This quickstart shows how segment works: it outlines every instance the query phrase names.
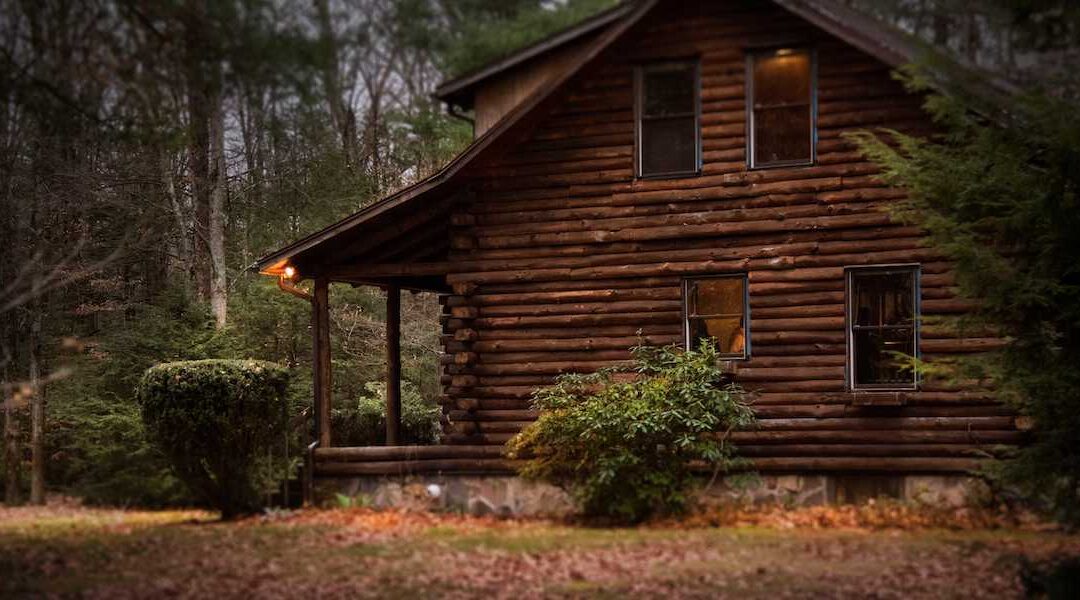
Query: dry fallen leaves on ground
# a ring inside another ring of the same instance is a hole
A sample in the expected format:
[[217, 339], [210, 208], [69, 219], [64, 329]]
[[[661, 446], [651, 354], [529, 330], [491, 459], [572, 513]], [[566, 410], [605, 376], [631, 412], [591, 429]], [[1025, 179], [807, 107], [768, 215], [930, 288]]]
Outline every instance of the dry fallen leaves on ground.
[[636, 597], [863, 598], [1019, 597], [1023, 592], [1020, 574], [1024, 560], [1047, 561], [1063, 556], [1080, 556], [1080, 539], [1005, 515], [879, 504], [860, 507], [819, 507], [788, 510], [780, 507], [728, 507], [634, 528], [606, 528], [539, 520], [511, 520], [436, 513], [361, 509], [300, 511], [271, 514], [230, 523], [208, 521], [207, 513], [98, 510], [69, 505], [0, 510], [0, 597], [13, 595], [103, 598], [214, 598], [373, 597], [514, 598], [620, 596]]

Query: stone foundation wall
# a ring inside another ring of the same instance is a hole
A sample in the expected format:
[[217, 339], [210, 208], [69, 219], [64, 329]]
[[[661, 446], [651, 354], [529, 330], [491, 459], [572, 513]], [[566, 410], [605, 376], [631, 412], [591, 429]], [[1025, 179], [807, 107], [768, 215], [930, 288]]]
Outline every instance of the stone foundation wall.
[[401, 508], [458, 512], [476, 515], [556, 517], [569, 514], [573, 508], [569, 498], [565, 492], [551, 485], [531, 482], [512, 476], [482, 476], [447, 474], [443, 475], [415, 475], [392, 477], [360, 477], [321, 480], [317, 482], [316, 496], [322, 504], [333, 503], [337, 494], [360, 499], [376, 508]]
[[[511, 476], [482, 476], [448, 474], [387, 477], [363, 477], [324, 479], [317, 481], [317, 497], [322, 505], [334, 505], [337, 493], [376, 508], [401, 508], [458, 512], [476, 515], [557, 517], [570, 514], [574, 508], [567, 494], [554, 486], [527, 481]], [[838, 475], [767, 475], [721, 481], [702, 491], [702, 503], [709, 504], [732, 502], [773, 503], [791, 506], [862, 503], [872, 498], [884, 497], [934, 505], [957, 506], [982, 502], [987, 494], [985, 486], [973, 477], [958, 475], [906, 475], [902, 476]]]

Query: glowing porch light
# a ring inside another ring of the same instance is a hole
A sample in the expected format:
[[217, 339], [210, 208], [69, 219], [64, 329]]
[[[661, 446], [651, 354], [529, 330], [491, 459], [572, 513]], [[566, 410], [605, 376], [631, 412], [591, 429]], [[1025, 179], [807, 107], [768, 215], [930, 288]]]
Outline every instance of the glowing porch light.
[[292, 265], [284, 267], [284, 278], [291, 280], [296, 276], [296, 270]]

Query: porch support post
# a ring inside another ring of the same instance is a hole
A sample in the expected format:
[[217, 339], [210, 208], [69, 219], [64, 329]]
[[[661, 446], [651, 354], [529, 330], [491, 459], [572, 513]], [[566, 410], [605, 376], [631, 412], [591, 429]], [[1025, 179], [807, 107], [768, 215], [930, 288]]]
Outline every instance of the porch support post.
[[400, 347], [400, 288], [396, 286], [387, 286], [386, 315], [386, 359], [387, 363], [386, 390], [386, 445], [391, 446], [401, 445], [401, 393], [400, 386], [401, 370]]
[[314, 404], [317, 439], [320, 447], [326, 448], [331, 446], [330, 406], [331, 402], [331, 364], [329, 330], [328, 280], [324, 278], [316, 278], [314, 282], [314, 293], [312, 302], [313, 312], [313, 364]]

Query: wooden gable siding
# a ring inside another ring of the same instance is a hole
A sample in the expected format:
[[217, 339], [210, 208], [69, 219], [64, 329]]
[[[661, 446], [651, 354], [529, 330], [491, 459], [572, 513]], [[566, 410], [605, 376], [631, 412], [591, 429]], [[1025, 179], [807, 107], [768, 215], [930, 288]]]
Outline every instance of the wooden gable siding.
[[477, 86], [474, 113], [474, 136], [480, 136], [530, 96], [539, 92], [543, 86], [548, 84], [570, 65], [592, 38], [588, 37], [581, 40], [576, 40], [541, 57], [513, 69]]
[[[1019, 442], [1012, 415], [977, 388], [924, 383], [916, 393], [860, 395], [858, 401], [903, 402], [903, 406], [863, 406], [845, 389], [844, 267], [850, 265], [920, 263], [922, 315], [929, 317], [956, 313], [970, 308], [953, 295], [954, 278], [948, 261], [927, 246], [918, 229], [893, 222], [882, 209], [903, 193], [883, 186], [841, 133], [858, 128], [889, 127], [918, 134], [931, 131], [919, 98], [906, 94], [884, 65], [767, 2], [688, 3], [672, 13], [668, 2], [571, 85], [560, 105], [525, 142], [476, 174], [471, 198], [453, 215], [452, 261], [466, 271], [447, 276], [457, 295], [445, 297], [444, 403], [449, 419], [447, 441], [472, 444], [503, 443], [536, 415], [528, 409], [531, 392], [565, 371], [586, 372], [628, 360], [631, 345], [682, 343], [682, 276], [748, 272], [752, 359], [737, 364], [739, 382], [756, 393], [757, 430], [733, 434], [742, 451], [765, 470], [959, 471], [973, 466], [973, 458], [994, 444]], [[745, 47], [807, 41], [816, 49], [818, 64], [818, 140], [816, 166], [747, 171], [745, 152]], [[634, 180], [632, 66], [639, 61], [698, 55], [701, 59], [703, 175], [665, 180]], [[921, 329], [921, 351], [927, 359], [986, 349], [998, 343], [993, 338], [957, 339], [930, 324]]]

